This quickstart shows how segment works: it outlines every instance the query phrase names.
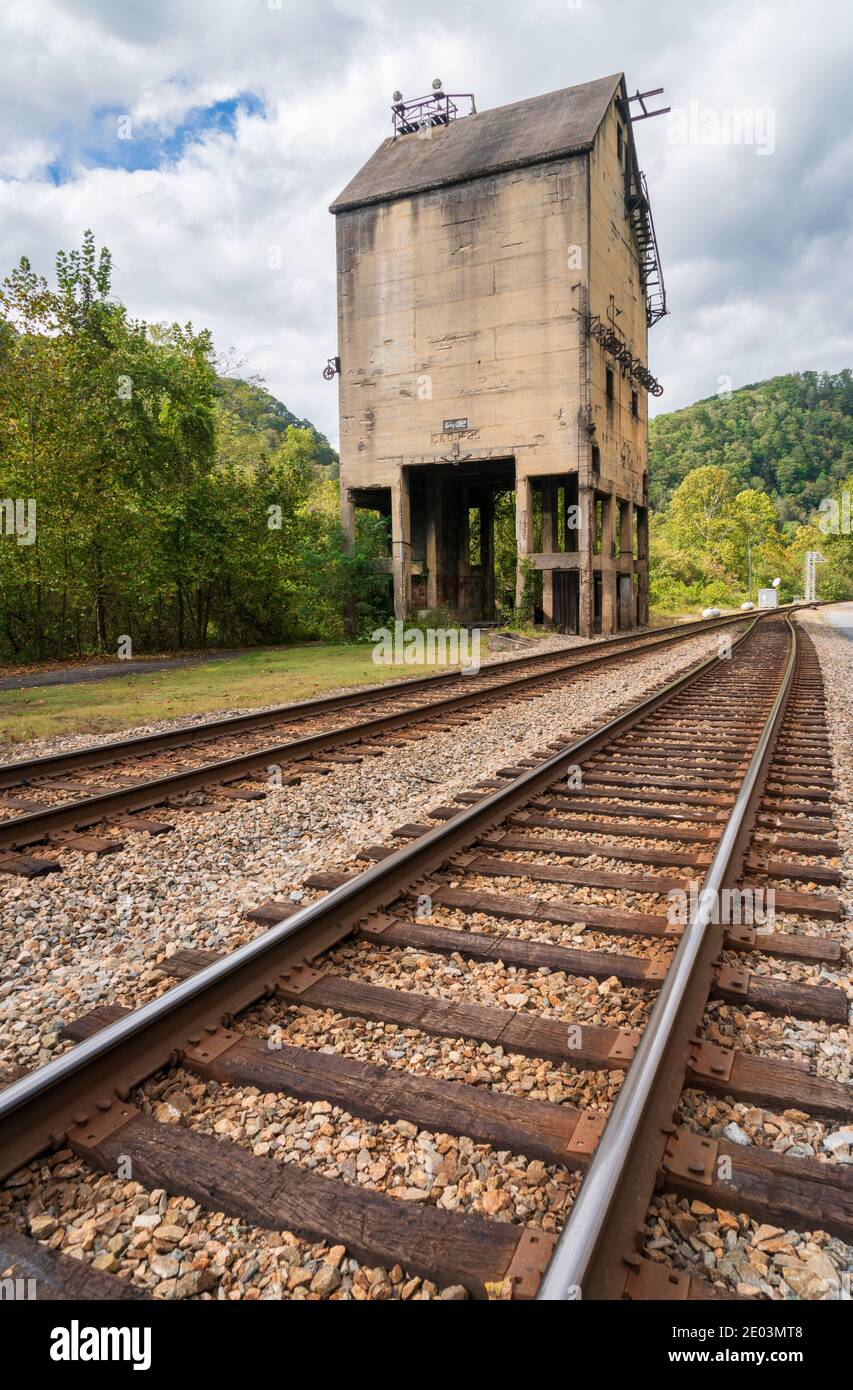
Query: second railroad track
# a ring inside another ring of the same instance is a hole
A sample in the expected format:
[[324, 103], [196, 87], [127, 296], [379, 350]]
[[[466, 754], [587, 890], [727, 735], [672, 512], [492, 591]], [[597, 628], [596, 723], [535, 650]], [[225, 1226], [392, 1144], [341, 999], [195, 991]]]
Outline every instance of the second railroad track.
[[104, 743], [0, 765], [0, 872], [28, 877], [41, 876], [61, 868], [50, 848], [105, 854], [121, 849], [124, 830], [159, 835], [172, 829], [168, 816], [198, 805], [201, 798], [217, 804], [262, 799], [267, 787], [294, 784], [311, 772], [328, 772], [338, 763], [384, 755], [394, 744], [480, 717], [497, 703], [529, 694], [533, 698], [582, 674], [680, 643], [694, 636], [745, 622], [741, 614], [625, 636], [575, 648], [492, 663], [469, 675], [454, 671]]

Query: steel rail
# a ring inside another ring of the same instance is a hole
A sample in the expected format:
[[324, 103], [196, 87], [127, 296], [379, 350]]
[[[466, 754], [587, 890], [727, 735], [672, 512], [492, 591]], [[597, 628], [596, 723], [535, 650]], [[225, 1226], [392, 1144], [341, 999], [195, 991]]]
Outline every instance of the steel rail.
[[[49, 804], [38, 810], [0, 820], [0, 850], [13, 850], [45, 841], [51, 833], [69, 829], [80, 830], [118, 814], [165, 804], [169, 799], [219, 783], [235, 782], [256, 770], [283, 762], [293, 763], [421, 721], [463, 709], [502, 694], [507, 695], [559, 677], [562, 669], [571, 677], [610, 663], [615, 654], [612, 650], [579, 663], [567, 662], [564, 668], [521, 674], [475, 691], [463, 691], [417, 707], [399, 710], [278, 744], [273, 744], [143, 781], [135, 786], [98, 790], [73, 800]], [[682, 639], [667, 637], [635, 649], [639, 656]]]
[[[58, 771], [102, 765], [123, 757], [201, 742], [217, 736], [246, 731], [272, 723], [301, 719], [364, 703], [404, 698], [408, 693], [437, 687], [466, 678], [456, 669], [415, 678], [359, 688], [333, 696], [325, 696], [159, 732], [137, 736], [0, 765], [0, 788], [9, 788]], [[769, 616], [787, 609], [727, 615], [617, 636], [549, 653], [515, 657], [503, 662], [486, 663], [477, 674], [491, 677], [536, 663], [573, 666], [584, 669], [591, 663], [583, 659], [589, 653], [598, 663], [631, 643], [645, 642], [637, 650], [651, 650], [726, 626]], [[602, 656], [593, 655], [604, 648]], [[496, 679], [495, 690], [502, 686]]]
[[[628, 1270], [613, 1270], [614, 1257], [619, 1264], [618, 1244], [629, 1234], [624, 1228], [619, 1234], [616, 1251], [605, 1249], [608, 1226], [618, 1198], [637, 1185], [632, 1163], [664, 1072], [672, 1057], [672, 1047], [687, 1024], [681, 1044], [685, 1053], [699, 1017], [685, 1020], [685, 1014], [707, 956], [713, 908], [743, 839], [750, 808], [754, 806], [781, 721], [796, 664], [797, 638], [790, 618], [786, 618], [791, 643], [788, 661], [778, 690], [723, 833], [703, 881], [696, 910], [686, 926], [627, 1073], [537, 1293], [539, 1300], [558, 1301], [620, 1296], [618, 1289]], [[631, 1205], [645, 1211], [652, 1191], [635, 1193]], [[658, 1127], [659, 1151], [662, 1156], [666, 1135]]]
[[[75, 1116], [138, 1084], [161, 1067], [193, 1037], [270, 993], [282, 973], [328, 949], [348, 935], [367, 914], [384, 909], [405, 891], [553, 783], [564, 769], [592, 755], [714, 667], [720, 659], [714, 654], [581, 739], [378, 862], [310, 905], [186, 980], [0, 1091], [0, 1180], [38, 1154], [71, 1124]], [[732, 644], [733, 652], [758, 628], [754, 618]]]

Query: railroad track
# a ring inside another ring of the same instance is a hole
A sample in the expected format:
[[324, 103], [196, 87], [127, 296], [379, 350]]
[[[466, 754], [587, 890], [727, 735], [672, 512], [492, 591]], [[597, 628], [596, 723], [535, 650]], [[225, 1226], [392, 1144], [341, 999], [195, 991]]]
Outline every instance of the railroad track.
[[[742, 614], [612, 639], [575, 649], [488, 665], [471, 675], [447, 672], [366, 691], [357, 691], [7, 764], [0, 768], [0, 872], [34, 878], [61, 869], [61, 861], [50, 857], [51, 848], [105, 854], [122, 849], [122, 830], [158, 835], [173, 829], [170, 820], [139, 813], [165, 807], [171, 816], [183, 809], [220, 808], [232, 802], [264, 799], [268, 786], [293, 785], [312, 773], [329, 773], [335, 765], [381, 755], [400, 743], [477, 718], [500, 701], [542, 695], [550, 688], [603, 665], [664, 648], [698, 634], [745, 622]], [[38, 846], [36, 854], [22, 852]]]
[[[686, 1093], [798, 1113], [836, 1128], [850, 1120], [851, 1088], [792, 1057], [751, 1050], [719, 1034], [719, 1001], [770, 1016], [847, 1023], [847, 999], [832, 977], [842, 961], [843, 922], [830, 798], [831, 764], [818, 665], [807, 634], [777, 617], [740, 635], [728, 660], [710, 659], [588, 736], [547, 750], [397, 832], [398, 846], [366, 846], [354, 863], [307, 880], [320, 897], [307, 905], [261, 903], [251, 916], [268, 930], [227, 956], [180, 950], [163, 963], [175, 986], [134, 1012], [107, 1005], [71, 1023], [65, 1033], [77, 1045], [0, 1093], [0, 1175], [14, 1175], [13, 1221], [0, 1229], [0, 1264], [63, 1297], [142, 1297], [119, 1258], [73, 1260], [27, 1235], [25, 1214], [43, 1210], [41, 1155], [54, 1147], [57, 1164], [132, 1177], [142, 1188], [258, 1228], [324, 1244], [338, 1273], [316, 1287], [332, 1291], [361, 1266], [414, 1293], [428, 1287], [496, 1298], [698, 1299], [734, 1296], [724, 1277], [714, 1284], [714, 1254], [685, 1268], [645, 1242], [648, 1209], [658, 1192], [789, 1230], [823, 1231], [835, 1240], [853, 1240], [853, 1169], [728, 1140], [679, 1118]], [[486, 1185], [495, 1202], [457, 1203], [441, 1163], [416, 1192], [396, 1190], [394, 1165], [327, 1176], [288, 1143], [286, 1124], [223, 1131], [216, 1123], [222, 1093], [246, 1107], [305, 1101], [331, 1119], [463, 1142], [516, 1156], [517, 1174], [551, 1173], [558, 1201], [516, 1220], [506, 1188]], [[724, 889], [737, 903], [774, 907], [776, 922], [716, 921]], [[163, 1119], [157, 1105], [181, 1090], [187, 1103]], [[179, 1246], [182, 1229], [166, 1225], [157, 1250]], [[484, 982], [500, 988], [501, 1005], [483, 1001]], [[465, 976], [484, 962], [489, 976]], [[150, 1239], [137, 1230], [135, 1252]]]

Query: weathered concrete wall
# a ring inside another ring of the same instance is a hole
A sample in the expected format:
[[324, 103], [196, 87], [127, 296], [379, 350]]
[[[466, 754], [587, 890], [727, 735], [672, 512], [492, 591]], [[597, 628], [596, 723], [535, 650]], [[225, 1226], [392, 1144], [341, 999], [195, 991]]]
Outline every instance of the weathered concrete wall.
[[[580, 470], [581, 487], [593, 490], [586, 507], [589, 515], [594, 515], [596, 493], [603, 499], [601, 544], [581, 547], [581, 629], [586, 635], [593, 631], [593, 578], [601, 577], [601, 630], [606, 633], [633, 624], [638, 611], [639, 621], [647, 620], [647, 567], [644, 536], [646, 493], [648, 418], [647, 393], [593, 340], [589, 345], [588, 398], [591, 424], [589, 468]], [[599, 130], [589, 160], [589, 309], [606, 324], [613, 324], [645, 365], [647, 358], [646, 306], [636, 244], [625, 204], [625, 164], [628, 136], [625, 121], [614, 99]], [[639, 533], [639, 557], [633, 558], [635, 526]], [[607, 369], [612, 371], [612, 398], [607, 395]], [[636, 415], [631, 409], [636, 391]], [[636, 584], [636, 601], [631, 585]]]
[[[647, 333], [645, 296], [641, 285], [636, 245], [625, 209], [624, 169], [617, 156], [619, 127], [625, 130], [625, 123], [614, 101], [601, 127], [589, 159], [590, 247], [589, 307], [604, 323], [613, 322], [644, 364], [647, 360]], [[642, 505], [643, 501], [643, 479], [647, 464], [648, 406], [646, 392], [632, 383], [626, 373], [605, 354], [597, 343], [590, 343], [590, 394], [591, 416], [600, 453], [600, 472], [608, 490]], [[609, 406], [606, 396], [606, 366], [614, 371], [614, 402]], [[631, 415], [632, 389], [637, 391], [638, 417]], [[610, 313], [611, 297], [618, 314]]]
[[[572, 289], [585, 274], [568, 266], [569, 247], [587, 244], [586, 173], [583, 157], [561, 164], [537, 166], [338, 215], [340, 396], [342, 480], [350, 486], [389, 485], [399, 465], [439, 459], [458, 438], [460, 450], [482, 456], [515, 454], [524, 473], [557, 472], [576, 467], [578, 372], [577, 298]], [[446, 436], [442, 427], [446, 419], [468, 419], [469, 430]]]

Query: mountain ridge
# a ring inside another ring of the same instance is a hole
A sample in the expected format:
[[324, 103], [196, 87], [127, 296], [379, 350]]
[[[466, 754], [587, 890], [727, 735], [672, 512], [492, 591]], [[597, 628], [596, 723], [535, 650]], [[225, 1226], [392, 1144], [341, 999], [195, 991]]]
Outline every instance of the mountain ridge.
[[782, 522], [806, 522], [814, 516], [821, 501], [853, 472], [853, 372], [846, 368], [837, 373], [805, 371], [770, 378], [701, 400], [677, 411], [656, 416], [649, 424], [649, 498], [653, 510], [662, 510], [683, 478], [694, 469], [711, 463], [730, 469], [739, 487], [767, 491]]

